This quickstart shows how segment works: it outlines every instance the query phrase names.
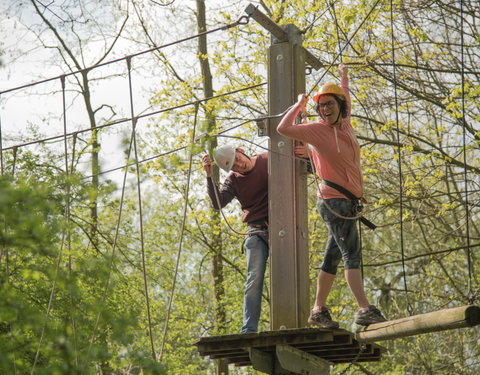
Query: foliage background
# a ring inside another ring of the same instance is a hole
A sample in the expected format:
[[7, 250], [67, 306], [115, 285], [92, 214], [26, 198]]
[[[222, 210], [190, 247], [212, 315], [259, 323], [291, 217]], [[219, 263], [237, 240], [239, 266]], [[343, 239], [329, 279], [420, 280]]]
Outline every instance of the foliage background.
[[[2, 373], [118, 373], [215, 374], [214, 362], [198, 356], [191, 342], [199, 336], [239, 332], [245, 271], [241, 237], [233, 234], [224, 223], [214, 225], [199, 161], [214, 136], [221, 142], [238, 142], [252, 154], [268, 148], [267, 138], [258, 137], [254, 122], [243, 123], [267, 113], [266, 59], [271, 37], [254, 21], [207, 35], [208, 55], [199, 56], [196, 37], [170, 46], [166, 44], [198, 34], [198, 1], [69, 1], [48, 3], [33, 1], [2, 3], [2, 54], [1, 119], [2, 131], [1, 230], [0, 366]], [[479, 6], [476, 1], [338, 1], [332, 4], [302, 0], [293, 2], [267, 0], [253, 3], [278, 24], [294, 24], [304, 31], [304, 45], [326, 65], [307, 76], [307, 91], [314, 91], [319, 83], [337, 80], [336, 66], [340, 60], [349, 66], [355, 128], [362, 147], [362, 159], [369, 203], [366, 215], [381, 226], [374, 232], [362, 231], [364, 278], [369, 295], [391, 319], [466, 304], [478, 291], [479, 138]], [[381, 343], [388, 349], [381, 362], [334, 367], [331, 373], [396, 374], [478, 374], [480, 366], [478, 327], [407, 338]], [[312, 296], [327, 234], [315, 208], [316, 181], [309, 177], [310, 276]], [[212, 30], [240, 19], [248, 3], [233, 0], [228, 4], [206, 1], [206, 30]], [[344, 328], [354, 330], [352, 323], [355, 306], [342, 276], [338, 278], [329, 303]], [[206, 78], [199, 64], [200, 58], [210, 63], [215, 98], [203, 101]], [[223, 293], [217, 299], [218, 275], [213, 273], [220, 237]], [[224, 211], [229, 222], [241, 231], [238, 204], [232, 204]], [[267, 280], [261, 329], [268, 330], [269, 285]], [[61, 91], [61, 78], [19, 88], [26, 83], [64, 75], [66, 91]], [[232, 374], [254, 374], [253, 369], [229, 369]]]

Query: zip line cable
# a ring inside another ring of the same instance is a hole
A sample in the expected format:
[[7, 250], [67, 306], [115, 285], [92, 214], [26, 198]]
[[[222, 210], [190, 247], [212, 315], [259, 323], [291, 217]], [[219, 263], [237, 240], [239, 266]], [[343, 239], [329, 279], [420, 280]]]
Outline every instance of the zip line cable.
[[[224, 93], [211, 97], [190, 102], [166, 108], [155, 111], [142, 114], [136, 116], [137, 120], [178, 109], [193, 105], [199, 104], [230, 95], [267, 85], [267, 82], [260, 83]], [[90, 128], [83, 129], [73, 132], [67, 133], [67, 137], [78, 136], [76, 135], [96, 130], [100, 130], [112, 126], [132, 121], [132, 118], [124, 118], [101, 125], [96, 126], [94, 129]], [[24, 147], [41, 143], [44, 143], [52, 141], [61, 141], [65, 135], [58, 135], [18, 144], [0, 149], [5, 151], [20, 147]], [[248, 120], [247, 122], [255, 121], [253, 120]], [[61, 75], [59, 79], [63, 79]], [[268, 116], [260, 118], [268, 118]]]
[[168, 47], [206, 35], [214, 32], [227, 30], [236, 26], [248, 24], [250, 17], [244, 15], [234, 22], [217, 28], [200, 33], [159, 46], [154, 47], [129, 55], [102, 63], [93, 66], [67, 73], [57, 76], [48, 78], [1, 91], [0, 92], [0, 96], [5, 93], [7, 93], [34, 86], [59, 79], [63, 76], [69, 76], [88, 72], [97, 68], [102, 67], [136, 57]]
[[[169, 322], [171, 311], [174, 295], [179, 267], [180, 261], [180, 256], [182, 251], [183, 241], [183, 236], [185, 229], [187, 214], [189, 193], [190, 189], [190, 179], [192, 170], [193, 156], [193, 148], [191, 148], [189, 158], [189, 164], [185, 194], [185, 202], [183, 216], [179, 238], [179, 242], [176, 261], [171, 290], [169, 299], [167, 309], [164, 326], [162, 342], [159, 358], [159, 362], [162, 362], [166, 340]], [[198, 105], [196, 105], [195, 108], [194, 124], [193, 126], [191, 144], [193, 145], [195, 142], [195, 135], [197, 123], [198, 109]]]
[[392, 59], [393, 71], [393, 85], [394, 95], [395, 115], [396, 131], [398, 147], [397, 146], [398, 158], [399, 184], [399, 214], [400, 236], [400, 244], [402, 263], [402, 267], [404, 286], [407, 308], [408, 313], [412, 316], [413, 308], [409, 299], [406, 271], [405, 262], [404, 240], [403, 211], [403, 184], [402, 161], [402, 149], [400, 139], [400, 132], [398, 108], [398, 98], [396, 81], [396, 65], [394, 28], [393, 15], [393, 0], [390, 0], [390, 16], [391, 38]]

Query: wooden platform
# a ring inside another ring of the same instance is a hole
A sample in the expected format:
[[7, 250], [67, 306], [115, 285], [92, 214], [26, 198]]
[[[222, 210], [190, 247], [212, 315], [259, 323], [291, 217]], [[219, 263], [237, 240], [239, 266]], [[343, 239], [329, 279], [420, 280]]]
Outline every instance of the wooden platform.
[[251, 366], [252, 364], [249, 354], [252, 348], [269, 354], [275, 353], [276, 347], [286, 345], [323, 359], [331, 364], [348, 363], [353, 361], [360, 362], [379, 361], [384, 348], [374, 343], [361, 344], [355, 338], [354, 333], [341, 329], [331, 330], [316, 328], [304, 328], [300, 329], [291, 329], [276, 331], [268, 331], [257, 333], [203, 337], [194, 341], [193, 345], [197, 346], [199, 354], [203, 356], [208, 356], [212, 359], [226, 359], [229, 363], [238, 366]]

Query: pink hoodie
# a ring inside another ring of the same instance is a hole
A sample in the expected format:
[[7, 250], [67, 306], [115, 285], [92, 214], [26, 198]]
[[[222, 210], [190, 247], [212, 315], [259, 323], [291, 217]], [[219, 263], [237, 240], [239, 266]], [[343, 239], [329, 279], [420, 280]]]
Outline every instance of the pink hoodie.
[[[277, 131], [284, 136], [313, 145], [312, 158], [319, 178], [333, 182], [347, 189], [357, 197], [363, 197], [363, 180], [360, 162], [360, 147], [350, 122], [350, 115], [351, 103], [348, 86], [348, 76], [342, 76], [341, 84], [346, 96], [348, 114], [346, 118], [342, 118], [340, 124], [332, 125], [321, 119], [317, 122], [294, 125], [295, 120], [301, 108], [301, 103], [295, 104], [284, 117], [278, 126]], [[319, 197], [324, 199], [337, 198], [348, 198], [333, 188], [320, 184]]]

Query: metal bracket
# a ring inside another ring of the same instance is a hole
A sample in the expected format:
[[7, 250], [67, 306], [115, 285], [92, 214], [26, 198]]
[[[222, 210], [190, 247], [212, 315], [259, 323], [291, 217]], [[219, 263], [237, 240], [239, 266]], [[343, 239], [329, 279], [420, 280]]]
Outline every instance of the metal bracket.
[[330, 375], [330, 363], [318, 357], [288, 345], [280, 344], [275, 346], [275, 353], [264, 352], [254, 348], [249, 347], [248, 350], [251, 362], [254, 369], [272, 375], [289, 375], [293, 374], [306, 375]]
[[268, 128], [269, 123], [269, 119], [259, 119], [255, 121], [258, 129], [258, 133], [257, 133], [259, 137], [265, 136], [269, 136], [269, 126]]

